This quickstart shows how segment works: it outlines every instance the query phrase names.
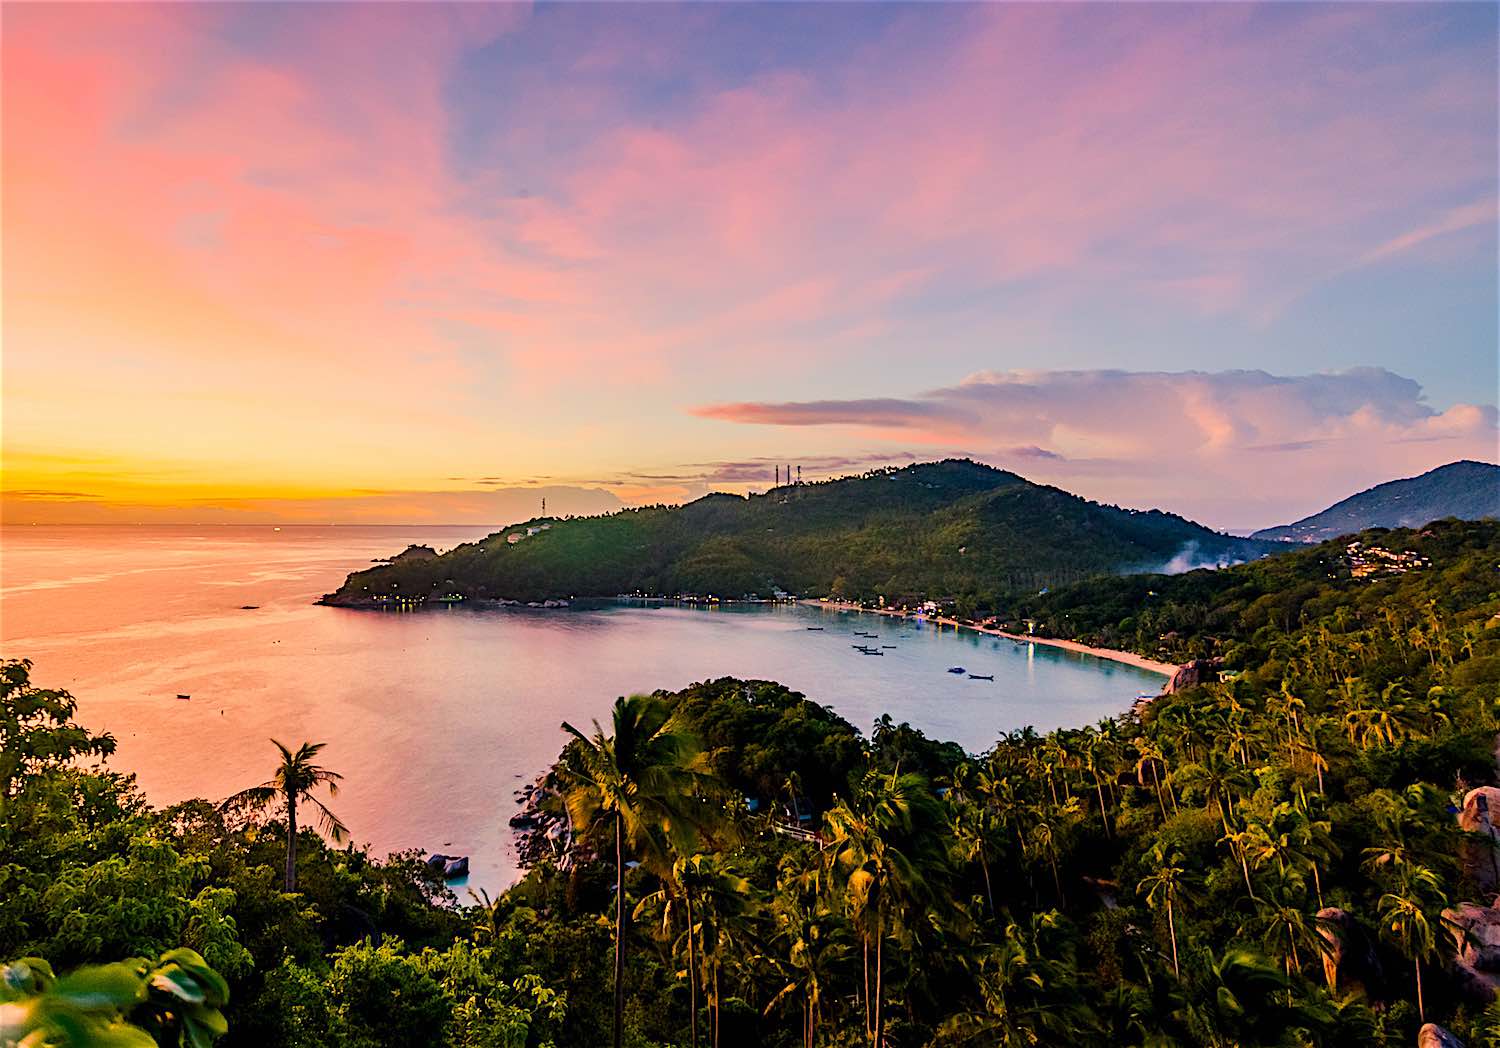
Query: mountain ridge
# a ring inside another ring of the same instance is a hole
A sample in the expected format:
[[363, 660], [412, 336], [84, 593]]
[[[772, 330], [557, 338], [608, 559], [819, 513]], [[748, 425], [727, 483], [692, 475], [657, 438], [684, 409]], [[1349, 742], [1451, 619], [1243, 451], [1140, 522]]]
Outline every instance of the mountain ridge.
[[1253, 558], [1267, 550], [1266, 544], [1225, 535], [1174, 514], [1109, 506], [966, 459], [949, 459], [814, 483], [784, 485], [746, 497], [717, 492], [681, 506], [628, 509], [594, 517], [527, 521], [432, 559], [356, 571], [324, 603], [356, 607], [450, 599], [541, 600], [612, 597], [624, 593], [771, 597], [775, 591], [869, 599], [951, 599], [970, 607], [992, 606], [1000, 597], [1099, 575], [1160, 567], [1188, 555], [1183, 567]]
[[1356, 493], [1315, 514], [1289, 524], [1262, 529], [1251, 534], [1253, 540], [1301, 543], [1317, 542], [1373, 528], [1412, 528], [1449, 516], [1472, 521], [1500, 515], [1500, 465], [1465, 459], [1440, 466], [1414, 477], [1391, 480]]

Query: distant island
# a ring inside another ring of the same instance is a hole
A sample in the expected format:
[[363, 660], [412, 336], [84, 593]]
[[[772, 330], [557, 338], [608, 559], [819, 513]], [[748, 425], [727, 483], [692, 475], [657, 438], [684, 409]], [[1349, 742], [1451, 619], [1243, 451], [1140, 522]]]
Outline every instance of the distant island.
[[1314, 543], [1374, 527], [1393, 528], [1418, 527], [1435, 520], [1451, 517], [1467, 521], [1500, 517], [1500, 465], [1464, 459], [1439, 467], [1419, 476], [1386, 482], [1351, 496], [1318, 513], [1287, 525], [1260, 530], [1251, 536], [1259, 540]]
[[591, 517], [529, 520], [435, 557], [407, 556], [353, 574], [322, 603], [346, 607], [470, 600], [534, 602], [636, 595], [771, 599], [796, 593], [902, 604], [934, 599], [963, 614], [977, 614], [1015, 596], [1108, 574], [1188, 569], [1250, 560], [1275, 547], [1262, 542], [1226, 535], [1170, 513], [1107, 506], [967, 459], [952, 459], [821, 482], [784, 485], [747, 497], [716, 493], [679, 507], [656, 506]]

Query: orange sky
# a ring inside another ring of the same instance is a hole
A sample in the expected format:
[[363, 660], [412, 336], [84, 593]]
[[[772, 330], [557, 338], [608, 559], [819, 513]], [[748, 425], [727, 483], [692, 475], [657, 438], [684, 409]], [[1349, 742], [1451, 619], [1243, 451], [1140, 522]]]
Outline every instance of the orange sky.
[[776, 8], [228, 5], [6, 5], [3, 14], [3, 520], [488, 520], [528, 512], [545, 486], [558, 513], [766, 486], [775, 462], [804, 462], [809, 476], [967, 453], [1102, 500], [1174, 509], [1224, 527], [1270, 524], [1314, 510], [1360, 487], [1461, 457], [1496, 457], [1494, 10], [1491, 6], [1111, 9], [881, 5]]

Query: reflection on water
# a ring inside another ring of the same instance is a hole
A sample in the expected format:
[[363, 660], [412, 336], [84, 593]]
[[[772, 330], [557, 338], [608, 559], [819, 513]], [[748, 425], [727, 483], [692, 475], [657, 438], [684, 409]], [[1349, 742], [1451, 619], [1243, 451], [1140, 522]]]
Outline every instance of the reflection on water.
[[[474, 885], [498, 888], [515, 874], [508, 822], [516, 788], [550, 764], [563, 742], [559, 722], [605, 717], [615, 696], [727, 675], [776, 679], [835, 709], [865, 731], [882, 712], [977, 751], [1012, 727], [1082, 725], [1119, 711], [1161, 678], [1134, 668], [1042, 647], [898, 620], [804, 608], [615, 607], [568, 611], [444, 609], [404, 614], [321, 608], [310, 603], [351, 571], [414, 542], [446, 548], [484, 535], [483, 528], [253, 527], [9, 527], [0, 546], [0, 639], [5, 655], [35, 660], [34, 680], [74, 691], [83, 723], [119, 737], [118, 767], [135, 772], [153, 803], [165, 804], [196, 795], [218, 798], [267, 776], [273, 752], [267, 739], [327, 741], [326, 764], [347, 776], [335, 808], [359, 839], [381, 852], [407, 847], [471, 854]], [[945, 673], [954, 664], [995, 678], [993, 683]], [[855, 643], [893, 645], [877, 658], [854, 651]]]

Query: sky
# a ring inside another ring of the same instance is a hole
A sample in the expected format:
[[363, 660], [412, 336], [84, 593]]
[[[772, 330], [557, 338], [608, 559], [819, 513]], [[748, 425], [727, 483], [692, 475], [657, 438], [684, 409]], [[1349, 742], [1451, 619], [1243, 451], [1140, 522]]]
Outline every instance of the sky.
[[509, 522], [539, 511], [583, 513], [770, 487], [775, 463], [801, 464], [806, 480], [962, 454], [1110, 503], [1168, 509], [1225, 529], [1282, 524], [1373, 484], [1461, 458], [1497, 459], [1497, 6], [1492, 4], [495, 5], [227, 4], [6, 4], [0, 14], [4, 522]]

